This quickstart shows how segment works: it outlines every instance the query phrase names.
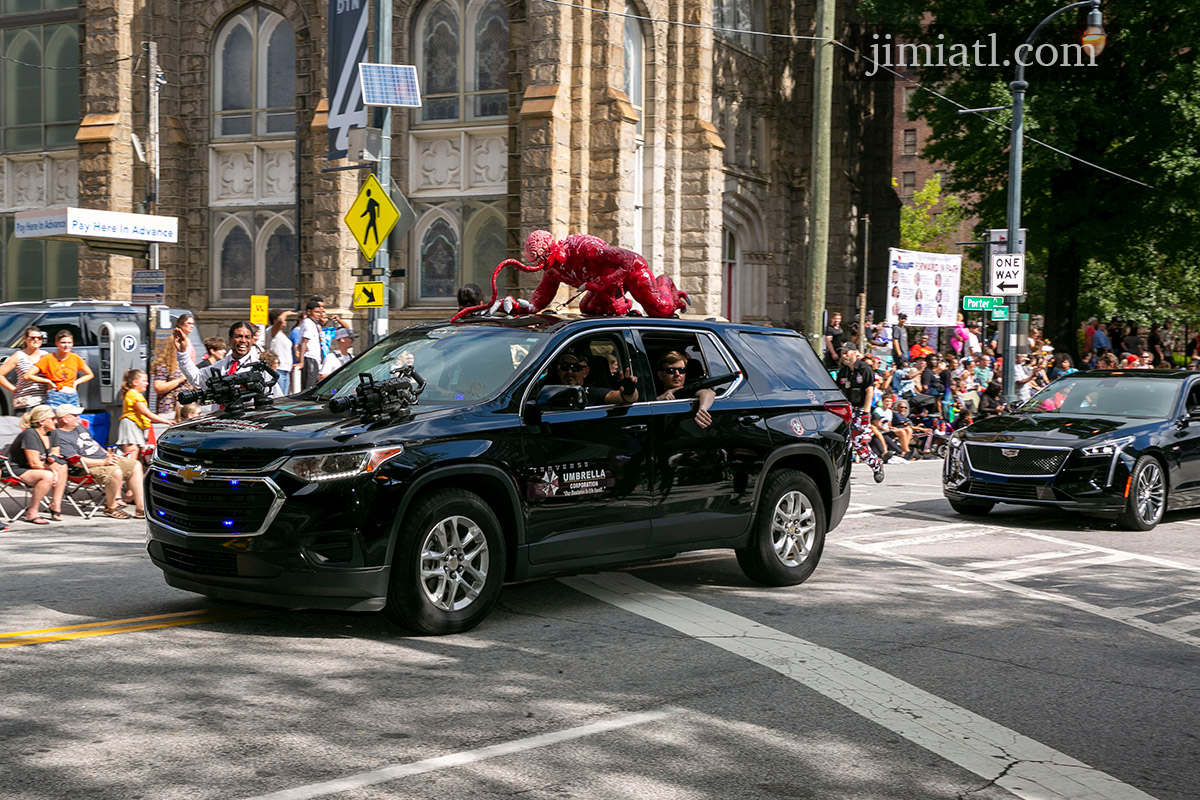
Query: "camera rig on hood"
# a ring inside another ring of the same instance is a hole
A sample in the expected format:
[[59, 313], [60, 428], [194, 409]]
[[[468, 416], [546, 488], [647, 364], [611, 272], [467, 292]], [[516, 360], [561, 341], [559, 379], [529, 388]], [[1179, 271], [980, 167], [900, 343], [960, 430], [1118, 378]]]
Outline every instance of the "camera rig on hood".
[[378, 382], [368, 373], [359, 373], [359, 385], [353, 393], [332, 398], [328, 405], [330, 411], [337, 413], [347, 411], [361, 416], [364, 421], [371, 422], [406, 413], [409, 407], [416, 404], [426, 385], [425, 381], [410, 364], [391, 370], [394, 377]]
[[258, 408], [272, 403], [271, 390], [278, 382], [278, 372], [260, 361], [248, 364], [248, 369], [227, 375], [211, 372], [201, 388], [181, 391], [178, 398], [180, 404], [198, 403], [204, 405], [214, 404], [222, 407], [225, 411], [236, 412], [244, 411], [248, 405]]

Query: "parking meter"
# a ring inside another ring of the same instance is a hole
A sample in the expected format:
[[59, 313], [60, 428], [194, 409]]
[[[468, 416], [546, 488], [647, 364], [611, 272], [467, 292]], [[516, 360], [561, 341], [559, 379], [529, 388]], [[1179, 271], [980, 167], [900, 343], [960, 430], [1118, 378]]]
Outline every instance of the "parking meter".
[[138, 324], [132, 321], [117, 320], [100, 322], [98, 335], [99, 355], [99, 370], [98, 379], [101, 401], [106, 405], [121, 403], [121, 387], [123, 376], [130, 369], [143, 367], [143, 358], [139, 352], [141, 344], [141, 334]]

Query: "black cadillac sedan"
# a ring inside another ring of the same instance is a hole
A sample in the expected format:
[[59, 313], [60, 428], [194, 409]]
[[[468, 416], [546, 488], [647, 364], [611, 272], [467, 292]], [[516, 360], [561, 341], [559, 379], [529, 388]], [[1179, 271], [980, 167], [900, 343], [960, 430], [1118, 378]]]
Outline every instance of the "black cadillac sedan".
[[1115, 517], [1123, 528], [1146, 531], [1158, 524], [1165, 511], [1200, 505], [1200, 373], [1163, 370], [1079, 372], [1057, 380], [1008, 414], [981, 420], [952, 436], [944, 463], [943, 490], [954, 510], [965, 515], [987, 513], [998, 503], [1045, 506]]

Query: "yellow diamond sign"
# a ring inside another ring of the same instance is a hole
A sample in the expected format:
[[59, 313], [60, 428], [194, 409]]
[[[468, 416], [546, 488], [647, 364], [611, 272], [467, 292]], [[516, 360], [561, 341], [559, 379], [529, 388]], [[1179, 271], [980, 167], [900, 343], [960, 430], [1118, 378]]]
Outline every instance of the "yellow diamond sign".
[[399, 218], [399, 211], [378, 180], [374, 175], [369, 175], [352, 206], [344, 218], [347, 228], [352, 232], [361, 251], [368, 261], [372, 260]]

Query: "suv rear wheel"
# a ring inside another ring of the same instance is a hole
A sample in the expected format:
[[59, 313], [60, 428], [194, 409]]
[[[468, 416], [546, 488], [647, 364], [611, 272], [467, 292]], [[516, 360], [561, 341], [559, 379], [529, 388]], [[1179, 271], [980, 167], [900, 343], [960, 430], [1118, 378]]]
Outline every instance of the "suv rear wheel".
[[749, 546], [736, 550], [738, 562], [745, 574], [754, 581], [768, 585], [783, 586], [802, 583], [813, 573], [822, 554], [826, 530], [825, 508], [817, 487], [807, 475], [795, 470], [785, 469], [771, 473], [761, 495], [761, 502], [755, 522], [755, 535]]
[[404, 528], [412, 533], [398, 543], [393, 561], [390, 585], [384, 613], [394, 623], [422, 634], [441, 635], [461, 632], [471, 629], [485, 618], [497, 601], [505, 571], [506, 553], [499, 520], [481, 497], [465, 490], [447, 489], [436, 492], [419, 502], [404, 522]]

